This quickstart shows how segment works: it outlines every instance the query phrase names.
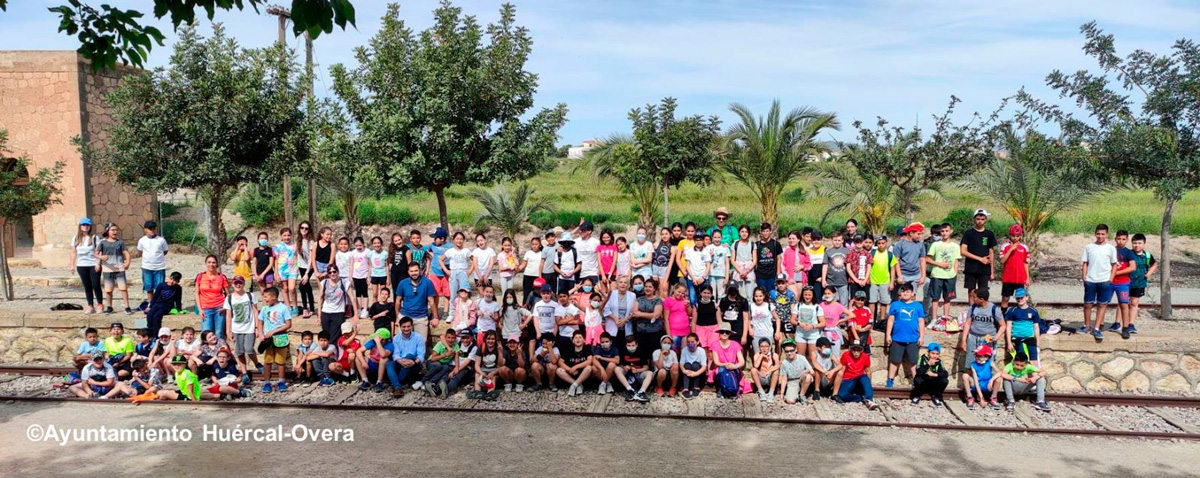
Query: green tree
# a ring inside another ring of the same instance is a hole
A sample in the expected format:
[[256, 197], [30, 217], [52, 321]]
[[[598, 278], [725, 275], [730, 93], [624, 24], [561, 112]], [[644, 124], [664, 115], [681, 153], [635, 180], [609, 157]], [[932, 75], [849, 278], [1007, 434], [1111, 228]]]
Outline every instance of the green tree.
[[[859, 219], [861, 227], [871, 235], [886, 234], [888, 220], [902, 215], [905, 207], [904, 200], [899, 188], [893, 184], [887, 176], [871, 170], [856, 168], [849, 164], [841, 162], [823, 162], [814, 166], [815, 174], [820, 180], [814, 184], [814, 194], [818, 197], [830, 198], [833, 202], [821, 217], [821, 226], [824, 227], [830, 217], [835, 214], [844, 213]], [[915, 199], [940, 199], [943, 193], [937, 184], [932, 187], [916, 192]], [[913, 207], [919, 210], [919, 206], [914, 203]]]
[[292, 73], [297, 66], [279, 48], [252, 50], [239, 48], [218, 23], [211, 38], [203, 38], [191, 28], [184, 28], [167, 67], [127, 76], [107, 99], [115, 120], [106, 146], [97, 148], [76, 137], [85, 161], [100, 171], [113, 175], [118, 181], [146, 193], [170, 192], [184, 187], [206, 192], [208, 247], [213, 251], [225, 250], [227, 240], [221, 212], [242, 184], [277, 180], [306, 162], [308, 133], [300, 106], [302, 87], [300, 75]]
[[558, 129], [566, 122], [566, 105], [541, 110], [522, 120], [532, 107], [538, 76], [523, 69], [533, 46], [526, 29], [515, 24], [515, 8], [509, 3], [501, 7], [499, 22], [486, 26], [488, 42], [484, 44], [485, 28], [446, 1], [434, 13], [434, 25], [416, 36], [399, 17], [399, 5], [390, 4], [378, 33], [355, 53], [359, 66], [352, 70], [338, 64], [331, 69], [335, 91], [361, 129], [362, 139], [389, 164], [388, 184], [403, 190], [429, 190], [436, 195], [442, 227], [448, 227], [445, 192], [451, 185], [469, 183], [487, 185], [502, 181], [529, 178], [547, 167], [547, 158], [554, 153]]
[[0, 130], [0, 218], [4, 224], [0, 226], [0, 274], [3, 278], [4, 298], [10, 302], [14, 295], [12, 275], [8, 264], [6, 247], [8, 226], [43, 212], [52, 205], [60, 203], [59, 197], [62, 192], [59, 185], [64, 164], [60, 161], [50, 168], [40, 168], [31, 176], [28, 170], [30, 162], [26, 157], [6, 158], [7, 154], [11, 153], [7, 146], [8, 134], [7, 130]]
[[477, 217], [475, 227], [479, 230], [494, 226], [502, 230], [507, 237], [514, 238], [527, 228], [532, 215], [540, 211], [553, 212], [553, 207], [544, 199], [534, 199], [535, 190], [523, 182], [513, 191], [502, 185], [497, 185], [490, 190], [478, 189], [471, 191], [471, 196], [480, 202], [483, 208]]
[[[84, 0], [68, 0], [67, 4], [47, 8], [60, 17], [59, 32], [79, 38], [80, 46], [77, 51], [90, 61], [94, 69], [111, 68], [119, 61], [138, 67], [142, 66], [154, 44], [163, 46], [164, 35], [155, 27], [142, 24], [143, 12], [133, 9], [119, 9], [106, 4], [95, 7]], [[315, 40], [322, 32], [331, 33], [335, 24], [343, 29], [355, 23], [355, 10], [350, 0], [293, 0], [290, 9], [294, 35], [306, 33]], [[247, 4], [257, 12], [260, 5], [267, 5], [269, 0], [153, 0], [153, 16], [158, 19], [169, 17], [176, 31], [181, 25], [194, 26], [196, 8], [202, 8], [211, 22], [218, 10], [243, 9]], [[8, 0], [0, 0], [0, 10], [6, 10]]]
[[656, 223], [661, 212], [660, 205], [660, 185], [654, 178], [638, 169], [640, 151], [630, 135], [618, 134], [611, 135], [602, 141], [601, 145], [589, 151], [583, 161], [577, 164], [575, 170], [588, 169], [597, 179], [615, 182], [621, 189], [623, 193], [631, 196], [637, 208], [638, 224], [644, 227], [651, 227]]
[[757, 117], [745, 106], [739, 103], [732, 104], [730, 108], [739, 119], [739, 123], [732, 126], [726, 134], [719, 165], [734, 178], [748, 187], [760, 202], [763, 221], [778, 226], [778, 202], [788, 184], [803, 173], [810, 161], [830, 152], [828, 147], [816, 139], [823, 132], [840, 129], [840, 124], [834, 114], [821, 112], [808, 107], [794, 109], [783, 115], [779, 100], [774, 100], [765, 117]]
[[344, 231], [347, 237], [357, 237], [361, 231], [358, 212], [362, 199], [369, 197], [377, 197], [384, 192], [384, 178], [387, 166], [381, 162], [378, 155], [373, 154], [357, 132], [361, 129], [354, 123], [339, 104], [326, 99], [314, 107], [311, 166], [309, 170], [314, 176], [320, 186], [331, 192], [337, 197], [346, 221]]
[[951, 118], [960, 99], [953, 96], [944, 114], [934, 117], [934, 131], [926, 137], [922, 128], [915, 126], [910, 130], [891, 126], [884, 118], [879, 118], [874, 129], [865, 128], [859, 120], [853, 123], [858, 132], [858, 143], [853, 145], [845, 145], [843, 159], [858, 168], [884, 175], [899, 191], [906, 223], [914, 220], [915, 202], [919, 191], [937, 187], [944, 182], [968, 176], [995, 160], [992, 142], [995, 114], [985, 121], [976, 113], [967, 124], [955, 125]]
[[[1081, 118], [1057, 106], [1035, 98], [1023, 90], [1017, 94], [1018, 101], [1036, 113], [1059, 124], [1067, 142], [1086, 146], [1103, 166], [1115, 176], [1154, 191], [1155, 197], [1165, 203], [1161, 227], [1161, 312], [1164, 319], [1171, 319], [1171, 224], [1175, 205], [1188, 191], [1200, 188], [1200, 46], [1188, 38], [1175, 41], [1170, 54], [1161, 55], [1137, 49], [1123, 58], [1117, 55], [1113, 36], [1104, 34], [1094, 21], [1080, 27], [1086, 39], [1083, 51], [1097, 60], [1101, 70], [1098, 74], [1083, 70], [1068, 74], [1056, 70], [1047, 76], [1046, 83], [1063, 97], [1070, 98], [1087, 117]], [[1119, 84], [1111, 84], [1107, 75], [1113, 75]]]

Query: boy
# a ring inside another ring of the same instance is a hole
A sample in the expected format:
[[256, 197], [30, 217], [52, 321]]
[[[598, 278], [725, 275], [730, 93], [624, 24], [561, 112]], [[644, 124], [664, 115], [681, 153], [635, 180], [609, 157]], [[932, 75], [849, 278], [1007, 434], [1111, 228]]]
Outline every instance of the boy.
[[811, 364], [814, 370], [814, 386], [813, 395], [814, 401], [819, 400], [822, 394], [827, 392], [831, 396], [836, 395], [841, 386], [845, 368], [840, 362], [839, 357], [832, 356], [832, 343], [827, 337], [820, 337], [816, 344], [817, 348], [816, 361]]
[[895, 378], [901, 365], [905, 363], [907, 375], [915, 376], [915, 364], [918, 359], [919, 346], [923, 342], [925, 329], [924, 310], [921, 304], [914, 301], [912, 284], [905, 284], [900, 286], [900, 297], [901, 301], [892, 303], [889, 308], [885, 337], [885, 347], [888, 347], [887, 388], [893, 387]]
[[113, 389], [103, 398], [111, 398], [118, 395], [123, 395], [127, 397], [132, 397], [144, 393], [153, 393], [157, 392], [157, 388], [150, 383], [148, 361], [143, 358], [137, 358], [132, 363], [132, 374], [128, 383], [117, 382]]
[[1114, 332], [1122, 332], [1123, 339], [1128, 339], [1129, 334], [1124, 331], [1129, 322], [1130, 294], [1131, 274], [1137, 270], [1137, 266], [1133, 252], [1125, 246], [1129, 243], [1129, 233], [1124, 230], [1118, 230], [1115, 239], [1115, 246], [1117, 250], [1117, 264], [1113, 279], [1113, 290], [1118, 302], [1118, 312], [1114, 322], [1107, 330]]
[[147, 319], [147, 330], [156, 330], [162, 327], [162, 321], [164, 316], [175, 311], [182, 309], [182, 288], [179, 284], [182, 279], [182, 274], [174, 270], [164, 282], [159, 284], [151, 291], [145, 311]]
[[1013, 224], [1009, 229], [1009, 242], [1001, 249], [1002, 277], [1002, 295], [1000, 307], [1004, 310], [1008, 310], [1009, 299], [1017, 289], [1028, 289], [1030, 285], [1029, 262], [1029, 248], [1022, 242], [1023, 234], [1023, 229], [1020, 224]]
[[557, 387], [554, 382], [557, 372], [559, 350], [555, 345], [555, 335], [551, 332], [543, 332], [540, 337], [540, 344], [536, 349], [532, 357], [531, 373], [535, 382], [530, 391], [535, 392], [544, 388], [543, 379], [545, 379], [551, 391], [558, 392]]
[[[674, 343], [672, 338], [668, 335], [664, 335], [660, 340], [660, 349], [653, 351], [651, 357], [654, 368], [656, 387], [656, 393], [663, 397], [674, 397], [680, 384], [679, 380], [680, 364], [678, 354], [671, 348]], [[664, 392], [664, 384], [669, 376], [671, 385], [668, 392]]]
[[[137, 342], [134, 347], [134, 355], [133, 360], [142, 359], [148, 359], [153, 350], [154, 346], [153, 338], [149, 329], [138, 329], [137, 336]], [[136, 370], [139, 368], [135, 366], [132, 369]]]
[[334, 383], [331, 376], [331, 366], [334, 360], [337, 356], [337, 347], [330, 342], [330, 338], [327, 332], [322, 331], [317, 334], [317, 346], [308, 354], [307, 361], [311, 363], [313, 369], [319, 378], [318, 386], [330, 386]]
[[127, 285], [126, 272], [130, 264], [130, 255], [124, 242], [119, 237], [119, 229], [115, 224], [107, 223], [102, 239], [97, 243], [95, 256], [102, 261], [102, 277], [107, 307], [104, 313], [113, 314], [113, 291], [115, 287], [120, 292], [124, 301], [126, 315], [131, 315], [133, 311], [130, 307], [129, 296]]
[[985, 289], [980, 289], [976, 291], [966, 315], [966, 319], [959, 343], [959, 350], [967, 353], [966, 363], [974, 361], [973, 352], [981, 345], [987, 344], [994, 349], [999, 337], [1007, 337], [1006, 323], [1003, 313], [998, 306], [989, 302], [989, 292]]
[[851, 312], [854, 316], [848, 325], [849, 335], [852, 342], [863, 345], [865, 353], [870, 353], [871, 337], [871, 332], [873, 329], [873, 316], [870, 309], [866, 305], [866, 291], [859, 290], [855, 292], [851, 304]]
[[[1085, 288], [1084, 293], [1084, 321], [1078, 333], [1092, 333], [1097, 342], [1103, 340], [1102, 326], [1108, 306], [1113, 294], [1113, 281], [1118, 261], [1117, 252], [1113, 246], [1107, 242], [1109, 227], [1105, 224], [1099, 224], [1095, 229], [1095, 241], [1086, 245], [1082, 255], [1082, 276]], [[1093, 323], [1091, 312], [1098, 305], [1097, 314]]]
[[127, 379], [130, 375], [132, 369], [131, 365], [135, 347], [132, 338], [123, 336], [124, 331], [123, 324], [119, 322], [113, 322], [110, 327], [110, 336], [104, 340], [104, 350], [108, 355], [108, 362], [114, 369], [117, 373], [117, 377], [122, 380]]
[[892, 251], [898, 262], [899, 279], [897, 284], [912, 284], [914, 291], [914, 297], [919, 289], [923, 287], [926, 279], [926, 272], [927, 254], [926, 247], [921, 238], [925, 231], [924, 225], [919, 222], [915, 222], [903, 228], [903, 236], [899, 237], [893, 245]]
[[1128, 319], [1128, 323], [1123, 332], [1124, 339], [1129, 334], [1136, 334], [1137, 330], [1134, 322], [1137, 318], [1140, 300], [1145, 294], [1149, 278], [1156, 272], [1158, 267], [1156, 259], [1145, 248], [1146, 238], [1144, 234], [1138, 233], [1133, 235], [1132, 244], [1133, 260], [1136, 266], [1135, 270], [1130, 273], [1130, 301]]
[[385, 383], [386, 364], [391, 361], [392, 349], [392, 338], [390, 330], [386, 328], [378, 328], [358, 352], [355, 362], [361, 380], [359, 390], [366, 390], [372, 377], [375, 379], [375, 392], [380, 393], [384, 391]]
[[[869, 410], [876, 410], [877, 406], [873, 403], [873, 391], [868, 373], [870, 366], [870, 356], [864, 353], [861, 345], [851, 344], [848, 351], [844, 352], [840, 360], [841, 364], [845, 368], [843, 381], [837, 391], [836, 399], [840, 402], [847, 403], [863, 402]], [[909, 286], [901, 292], [907, 291], [908, 303], [912, 301], [912, 290]], [[921, 304], [915, 304], [919, 308]]]
[[995, 235], [985, 227], [991, 213], [981, 208], [976, 210], [973, 216], [973, 227], [964, 231], [961, 237], [960, 253], [964, 260], [963, 272], [964, 278], [964, 287], [970, 295], [981, 289], [988, 289], [990, 280], [994, 277], [994, 251], [996, 244]]
[[[1002, 376], [997, 374], [993, 359], [993, 351], [991, 347], [984, 345], [975, 350], [975, 360], [969, 363], [969, 367], [962, 374], [962, 387], [966, 391], [968, 408], [974, 410], [977, 396], [981, 406], [988, 404], [997, 411], [1000, 407], [998, 401], [998, 392]], [[986, 399], [990, 395], [990, 402]]]
[[212, 385], [203, 390], [208, 394], [213, 394], [217, 400], [226, 396], [246, 398], [250, 395], [249, 390], [239, 389], [238, 384], [240, 377], [240, 373], [236, 363], [231, 358], [232, 352], [226, 347], [221, 347], [217, 352], [213, 366]]
[[612, 345], [613, 337], [604, 331], [601, 335], [599, 346], [593, 350], [593, 366], [594, 370], [593, 375], [599, 379], [598, 395], [605, 395], [609, 392], [613, 391], [611, 384], [614, 372], [619, 360], [619, 350]]
[[459, 335], [459, 345], [456, 352], [456, 364], [449, 374], [449, 379], [440, 385], [441, 398], [445, 399], [454, 394], [458, 387], [464, 383], [473, 383], [475, 359], [479, 352], [479, 348], [475, 343], [475, 334], [467, 333]]
[[796, 353], [797, 347], [794, 341], [783, 341], [783, 355], [779, 364], [780, 378], [780, 387], [783, 391], [783, 399], [788, 404], [795, 404], [798, 400], [802, 405], [807, 403], [806, 397], [807, 390], [813, 381], [814, 369], [805, 357]]
[[1009, 309], [1005, 316], [1008, 333], [1008, 350], [1010, 357], [1017, 352], [1022, 352], [1031, 360], [1039, 365], [1040, 333], [1040, 325], [1041, 319], [1037, 310], [1030, 306], [1028, 294], [1025, 289], [1021, 288], [1014, 292], [1017, 302], [1016, 306]]
[[874, 241], [860, 236], [855, 236], [851, 241], [856, 241], [847, 254], [846, 261], [849, 283], [849, 291], [852, 296], [859, 291], [869, 294], [870, 290], [869, 275], [871, 271]]
[[768, 298], [776, 315], [777, 331], [781, 332], [784, 336], [779, 340], [795, 340], [798, 319], [793, 317], [793, 313], [797, 310], [796, 307], [797, 298], [784, 279], [783, 275], [775, 282], [775, 289], [769, 291]]
[[104, 345], [99, 341], [97, 328], [89, 327], [85, 329], [85, 341], [78, 346], [73, 359], [73, 362], [77, 370], [81, 370], [90, 363], [95, 352], [104, 352]]
[[571, 337], [571, 345], [559, 356], [558, 367], [555, 375], [570, 385], [566, 396], [571, 397], [583, 393], [583, 385], [591, 374], [593, 361], [591, 348], [585, 345], [584, 335], [583, 331], [575, 330]]
[[[626, 337], [626, 351], [621, 354], [620, 365], [616, 367], [615, 372], [618, 380], [627, 391], [626, 402], [637, 401], [643, 403], [648, 403], [649, 399], [646, 392], [650, 385], [652, 376], [649, 372], [646, 356], [638, 352], [637, 338], [631, 335]], [[635, 384], [638, 388], [634, 389]]]
[[113, 388], [116, 383], [114, 368], [105, 361], [105, 354], [102, 349], [91, 353], [89, 363], [83, 367], [80, 374], [81, 381], [68, 387], [68, 391], [79, 398], [96, 398], [108, 394]]
[[248, 385], [251, 381], [251, 363], [257, 369], [261, 369], [254, 346], [256, 326], [253, 318], [257, 316], [257, 310], [253, 294], [246, 290], [246, 280], [240, 276], [236, 275], [232, 278], [233, 292], [228, 295], [223, 305], [227, 333], [226, 342], [233, 345], [235, 360], [243, 372], [243, 384]]
[[317, 350], [312, 332], [307, 330], [302, 332], [301, 337], [301, 342], [297, 347], [296, 354], [293, 360], [293, 371], [299, 380], [304, 380], [313, 381], [315, 378], [315, 373], [313, 365], [310, 361], [310, 354]]
[[581, 324], [581, 312], [577, 306], [570, 299], [570, 294], [567, 289], [560, 289], [558, 293], [558, 308], [555, 309], [555, 319], [558, 331], [558, 337], [555, 345], [561, 350], [571, 346], [573, 333], [578, 330]]
[[1006, 365], [1002, 370], [1001, 375], [1004, 381], [1004, 388], [1007, 400], [1006, 409], [1011, 411], [1014, 407], [1014, 395], [1036, 392], [1037, 401], [1034, 406], [1039, 410], [1049, 413], [1050, 409], [1045, 400], [1045, 374], [1035, 366], [1029, 363], [1028, 357], [1019, 352], [1012, 362]]
[[910, 392], [910, 398], [913, 405], [919, 404], [921, 395], [929, 394], [932, 402], [935, 406], [943, 406], [942, 396], [948, 384], [948, 372], [940, 359], [941, 345], [935, 342], [928, 345], [926, 354], [919, 359], [913, 381], [913, 386]]
[[961, 255], [960, 245], [951, 240], [952, 228], [940, 227], [940, 240], [929, 245], [926, 261], [931, 268], [930, 275], [930, 288], [933, 304], [930, 317], [938, 316], [938, 309], [940, 308], [940, 317], [950, 317], [949, 307], [951, 301], [955, 298], [958, 266]]
[[457, 365], [457, 354], [458, 348], [456, 341], [458, 334], [453, 328], [446, 330], [442, 335], [441, 340], [434, 344], [431, 355], [428, 360], [428, 368], [421, 381], [428, 384], [426, 391], [427, 395], [435, 396], [440, 395], [441, 389], [446, 387], [449, 374]]
[[871, 254], [871, 263], [869, 269], [869, 289], [870, 301], [873, 307], [872, 314], [878, 318], [891, 303], [891, 292], [896, 288], [896, 284], [899, 277], [898, 262], [892, 252], [888, 250], [888, 239], [886, 235], [880, 235], [875, 241], [876, 248]]
[[146, 305], [148, 305], [157, 286], [165, 281], [166, 259], [168, 248], [167, 240], [156, 233], [157, 225], [155, 221], [151, 220], [144, 223], [144, 236], [138, 240], [137, 250], [141, 252], [141, 263], [143, 287], [144, 291], [147, 295]]
[[292, 318], [291, 309], [278, 301], [279, 290], [274, 287], [269, 287], [263, 291], [262, 298], [263, 305], [258, 315], [258, 321], [256, 325], [256, 336], [260, 342], [259, 348], [264, 356], [264, 380], [263, 393], [272, 393], [271, 375], [274, 368], [278, 380], [277, 389], [281, 392], [286, 391], [287, 387], [284, 377], [285, 367], [290, 350], [288, 332], [292, 326]]
[[330, 372], [345, 377], [349, 376], [356, 371], [354, 365], [350, 362], [357, 357], [358, 350], [363, 346], [357, 338], [355, 332], [355, 325], [351, 322], [343, 322], [340, 328], [340, 335], [336, 342], [336, 353], [330, 363]]
[[840, 230], [832, 235], [832, 246], [825, 250], [825, 266], [822, 272], [821, 283], [835, 288], [836, 294], [836, 300], [844, 306], [848, 306], [851, 297], [848, 284], [847, 263], [847, 256], [850, 252], [848, 248], [844, 247], [844, 235]]

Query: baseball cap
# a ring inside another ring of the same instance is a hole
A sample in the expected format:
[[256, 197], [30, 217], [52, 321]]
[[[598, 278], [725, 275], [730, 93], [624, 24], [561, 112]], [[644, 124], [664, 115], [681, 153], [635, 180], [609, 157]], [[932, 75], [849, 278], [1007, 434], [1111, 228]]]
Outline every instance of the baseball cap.
[[231, 281], [234, 284], [239, 284], [244, 285], [245, 283], [245, 278], [241, 276], [235, 274]]
[[96, 350], [91, 353], [91, 358], [93, 361], [99, 359], [103, 359], [105, 356], [105, 352], [100, 350]]
[[519, 340], [516, 338], [511, 337], [506, 340], [507, 343], [519, 343]]
[[927, 345], [927, 350], [930, 352], [936, 352], [940, 353], [942, 350], [942, 348], [939, 343], [935, 342], [931, 343]]
[[542, 292], [552, 292], [552, 288], [549, 284], [545, 284], [543, 283], [540, 290]]
[[81, 225], [85, 225], [92, 226], [94, 222], [89, 218], [85, 217], [80, 220], [79, 224]]
[[158, 336], [160, 337], [165, 336], [170, 336], [172, 333], [171, 329], [167, 327], [161, 327], [158, 332]]
[[881, 234], [877, 236], [876, 235], [875, 241], [886, 241], [888, 240], [888, 236], [885, 234]]
[[342, 334], [352, 333], [354, 329], [354, 325], [350, 322], [343, 322], [340, 328]]
[[119, 322], [114, 322], [112, 323], [111, 323], [109, 328], [119, 328], [123, 330], [124, 330], [124, 328], [123, 323]]
[[1023, 227], [1019, 224], [1012, 224], [1009, 229], [1009, 236], [1014, 236], [1012, 237], [1023, 235]]
[[825, 346], [826, 347], [831, 347], [832, 343], [828, 338], [824, 337], [819, 337], [816, 342], [816, 345], [819, 347]]
[[860, 298], [865, 299], [867, 296], [866, 292], [862, 290], [855, 291], [854, 298]]
[[848, 348], [851, 350], [863, 350], [864, 348], [862, 344], [858, 342], [854, 342], [850, 344]]
[[1029, 294], [1025, 288], [1019, 288], [1014, 291], [1014, 297], [1016, 298], [1020, 298], [1025, 297]]
[[157, 228], [157, 224], [156, 222], [152, 220], [147, 220], [142, 226], [146, 229], [150, 229], [152, 230]]
[[866, 238], [861, 234], [857, 234], [852, 237], [852, 242], [859, 243], [863, 242]]
[[389, 329], [381, 327], [375, 331], [375, 335], [377, 335], [380, 339], [385, 340], [391, 338], [391, 333]]
[[545, 279], [541, 277], [538, 277], [534, 279], [533, 283], [533, 287], [537, 288], [541, 288], [542, 286], [546, 285], [546, 283]]
[[433, 238], [447, 238], [448, 234], [447, 230], [443, 227], [438, 227], [429, 235]]
[[993, 355], [993, 351], [992, 347], [986, 344], [983, 344], [974, 351], [977, 356], [989, 356]]
[[977, 216], [982, 215], [986, 217], [990, 217], [991, 214], [985, 209], [981, 208], [980, 208], [976, 210], [975, 211], [973, 215], [973, 216]]
[[584, 221], [579, 227], [581, 231], [582, 230], [590, 231], [594, 230], [594, 226], [592, 222], [590, 221]]
[[914, 222], [904, 228], [903, 232], [907, 234], [914, 231], [918, 232], [922, 232], [926, 229], [923, 224], [919, 222]]

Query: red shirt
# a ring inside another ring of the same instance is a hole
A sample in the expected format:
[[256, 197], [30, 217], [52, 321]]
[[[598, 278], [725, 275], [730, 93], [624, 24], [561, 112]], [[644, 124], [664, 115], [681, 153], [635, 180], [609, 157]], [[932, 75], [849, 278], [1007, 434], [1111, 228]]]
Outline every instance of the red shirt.
[[347, 341], [347, 336], [343, 335], [337, 339], [338, 353], [339, 355], [336, 361], [343, 362], [347, 361], [351, 354], [361, 348], [361, 342], [356, 338], [351, 337], [349, 341]]
[[[863, 307], [852, 310], [854, 317], [853, 321], [856, 326], [861, 327], [871, 324], [872, 314], [871, 310], [867, 307]], [[867, 344], [870, 345], [872, 340], [869, 334], [867, 336]]]
[[1007, 254], [1009, 250], [1015, 247], [1015, 249], [1004, 264], [1002, 275], [1002, 282], [1012, 284], [1025, 284], [1028, 280], [1026, 269], [1029, 257], [1029, 251], [1027, 247], [1024, 243], [1018, 244], [1007, 243], [1001, 251], [1001, 255]]
[[844, 380], [849, 380], [857, 378], [866, 374], [870, 366], [870, 356], [863, 352], [856, 360], [848, 349], [843, 354], [839, 362], [845, 367]]

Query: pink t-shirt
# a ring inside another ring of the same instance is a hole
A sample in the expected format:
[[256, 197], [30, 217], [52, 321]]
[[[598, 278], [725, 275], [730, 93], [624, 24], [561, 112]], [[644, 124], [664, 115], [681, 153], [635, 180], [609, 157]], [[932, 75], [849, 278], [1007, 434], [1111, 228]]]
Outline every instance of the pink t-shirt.
[[[796, 280], [795, 273], [797, 269], [802, 270], [809, 268], [809, 258], [807, 254], [803, 253], [803, 249], [799, 247], [795, 248], [788, 247], [784, 247], [782, 256], [783, 264], [783, 272], [790, 282]], [[800, 281], [803, 283], [807, 281], [807, 276], [801, 273]]]
[[823, 302], [819, 304], [826, 318], [825, 328], [837, 328], [837, 322], [841, 320], [846, 310], [845, 307], [838, 302], [835, 301], [831, 302]]
[[616, 255], [617, 247], [615, 244], [605, 245], [602, 244], [597, 246], [596, 250], [597, 256], [598, 256], [602, 274], [607, 273], [613, 265]]
[[687, 312], [688, 302], [686, 299], [682, 300], [678, 300], [672, 297], [667, 297], [663, 301], [668, 320], [668, 329], [671, 336], [686, 336], [690, 331], [690, 320]]
[[723, 348], [719, 340], [712, 342], [711, 349], [722, 363], [736, 363], [738, 355], [741, 353], [742, 347], [737, 341], [730, 340], [728, 348]]

